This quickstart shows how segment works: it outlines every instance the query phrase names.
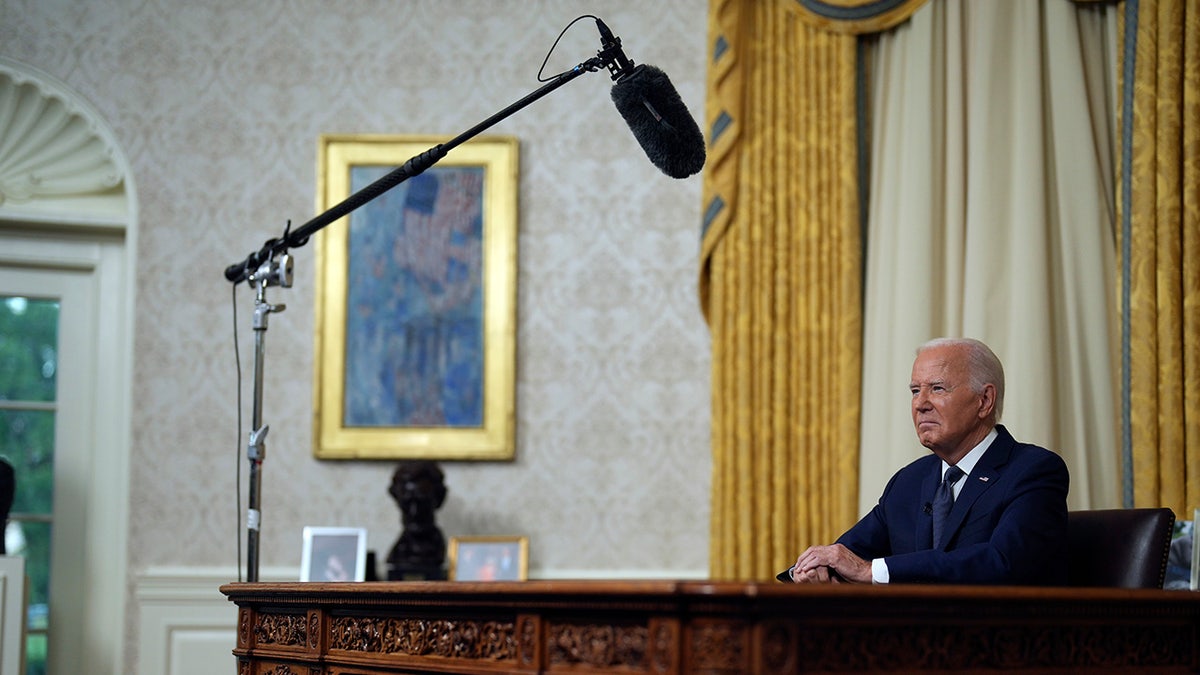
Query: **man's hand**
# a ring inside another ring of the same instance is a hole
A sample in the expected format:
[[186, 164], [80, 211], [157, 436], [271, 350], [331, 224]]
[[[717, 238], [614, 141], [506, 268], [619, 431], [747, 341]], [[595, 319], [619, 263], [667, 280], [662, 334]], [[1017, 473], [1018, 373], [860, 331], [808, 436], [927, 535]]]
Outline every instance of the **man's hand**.
[[794, 583], [801, 584], [817, 584], [842, 583], [845, 581], [835, 572], [831, 572], [830, 568], [822, 566], [805, 573], [798, 572], [796, 568], [792, 568], [790, 572], [791, 577]]
[[800, 555], [791, 571], [791, 578], [797, 583], [828, 583], [842, 581], [854, 583], [872, 583], [871, 563], [858, 557], [840, 543], [828, 546], [818, 546], [810, 547]]

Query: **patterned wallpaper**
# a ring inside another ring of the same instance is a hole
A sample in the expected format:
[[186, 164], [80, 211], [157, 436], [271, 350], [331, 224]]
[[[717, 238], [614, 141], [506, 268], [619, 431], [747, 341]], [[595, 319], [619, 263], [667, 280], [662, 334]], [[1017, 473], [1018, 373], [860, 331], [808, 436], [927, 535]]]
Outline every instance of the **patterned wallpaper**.
[[[578, 14], [598, 14], [623, 39], [629, 57], [666, 70], [698, 120], [703, 111], [707, 3], [702, 0], [409, 0], [386, 2], [363, 0], [90, 0], [86, 3], [0, 0], [0, 53], [55, 75], [91, 102], [112, 125], [132, 166], [139, 218], [129, 558], [130, 574], [158, 565], [234, 566], [239, 561], [235, 476], [246, 478], [245, 432], [239, 433], [232, 311], [237, 310], [245, 423], [249, 424], [253, 366], [252, 294], [243, 284], [233, 296], [220, 271], [280, 232], [288, 218], [298, 225], [314, 215], [316, 140], [321, 132], [458, 134], [539, 86], [534, 75], [560, 30]], [[531, 539], [531, 576], [706, 574], [709, 504], [709, 341], [695, 295], [701, 179], [670, 180], [649, 163], [609, 101], [609, 77], [599, 72], [577, 80], [488, 132], [519, 137], [521, 154], [518, 294], [517, 459], [510, 463], [445, 463], [449, 495], [437, 518], [445, 534], [525, 534]], [[262, 566], [298, 566], [303, 525], [365, 526], [371, 547], [384, 558], [400, 532], [399, 512], [387, 492], [394, 463], [316, 461], [312, 456], [313, 250], [297, 249], [296, 286], [267, 296], [288, 309], [271, 317], [267, 341], [264, 419], [271, 427], [263, 473]], [[561, 71], [593, 55], [599, 42], [591, 23], [579, 23], [560, 43], [546, 71]]]

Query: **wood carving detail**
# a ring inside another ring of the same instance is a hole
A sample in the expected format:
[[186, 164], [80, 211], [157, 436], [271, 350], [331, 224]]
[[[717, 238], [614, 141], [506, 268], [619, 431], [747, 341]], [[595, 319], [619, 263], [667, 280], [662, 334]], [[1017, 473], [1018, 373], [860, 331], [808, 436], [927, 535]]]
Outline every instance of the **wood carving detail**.
[[790, 672], [794, 670], [793, 655], [795, 640], [795, 627], [785, 622], [768, 622], [763, 625], [762, 634], [761, 657], [764, 669], [770, 672]]
[[742, 672], [746, 659], [745, 643], [746, 639], [745, 627], [739, 624], [721, 622], [700, 625], [691, 631], [691, 651], [694, 662], [699, 669], [714, 671]]
[[308, 614], [308, 648], [312, 650], [317, 650], [319, 646], [320, 624], [320, 615], [315, 611]]
[[516, 660], [517, 644], [513, 622], [458, 620], [335, 617], [332, 622], [330, 648], [349, 651], [420, 656], [432, 655], [441, 657], [480, 660]]
[[[799, 635], [800, 670], [846, 671], [907, 669], [928, 670], [951, 669], [997, 669], [1018, 668], [1033, 663], [1051, 667], [1161, 667], [1179, 663], [1181, 658], [1195, 664], [1197, 657], [1192, 631], [1184, 626], [1108, 626], [1046, 627], [928, 626], [916, 627], [819, 628], [802, 630]], [[783, 633], [766, 635], [765, 640], [779, 639]], [[764, 653], [777, 648], [764, 643]]]
[[531, 665], [535, 662], [535, 658], [537, 651], [537, 624], [534, 618], [529, 616], [524, 616], [519, 619], [518, 632], [520, 663], [523, 665]]
[[250, 647], [251, 623], [251, 610], [243, 608], [239, 611], [238, 634], [237, 641], [239, 647], [244, 649]]
[[303, 646], [307, 644], [307, 617], [303, 615], [260, 614], [257, 616], [254, 628], [255, 643], [260, 644], [266, 644], [288, 646]]
[[660, 623], [655, 630], [651, 660], [651, 667], [654, 672], [662, 673], [669, 672], [676, 659], [677, 630], [673, 624]]
[[549, 645], [549, 661], [554, 665], [581, 664], [596, 667], [618, 666], [643, 670], [646, 666], [646, 657], [649, 640], [649, 630], [646, 626], [614, 625], [555, 624], [550, 628]]

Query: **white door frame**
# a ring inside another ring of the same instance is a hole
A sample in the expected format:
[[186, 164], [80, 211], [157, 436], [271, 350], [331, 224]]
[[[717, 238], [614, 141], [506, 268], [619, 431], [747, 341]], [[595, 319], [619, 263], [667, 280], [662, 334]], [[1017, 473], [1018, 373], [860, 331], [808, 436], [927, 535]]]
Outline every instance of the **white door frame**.
[[128, 425], [120, 422], [128, 417], [128, 361], [119, 338], [121, 310], [114, 313], [113, 298], [105, 298], [106, 259], [114, 257], [111, 245], [38, 239], [25, 240], [0, 231], [0, 293], [60, 300], [58, 399], [55, 436], [55, 485], [51, 567], [49, 673], [64, 673], [92, 671], [93, 664], [112, 664], [112, 673], [119, 673], [123, 640], [123, 617], [126, 593], [125, 572], [128, 512]]

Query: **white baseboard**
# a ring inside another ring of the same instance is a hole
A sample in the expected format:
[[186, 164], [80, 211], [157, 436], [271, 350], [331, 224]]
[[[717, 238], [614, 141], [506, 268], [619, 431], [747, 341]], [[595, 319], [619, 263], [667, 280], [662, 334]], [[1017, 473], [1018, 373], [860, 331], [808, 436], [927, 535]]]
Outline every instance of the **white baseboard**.
[[[237, 580], [237, 572], [232, 568], [159, 567], [150, 569], [138, 577], [135, 588], [135, 596], [139, 613], [138, 648], [138, 673], [145, 675], [208, 675], [215, 673], [235, 672], [236, 666], [232, 651], [236, 644], [237, 609], [219, 590], [220, 586]], [[260, 571], [260, 579], [264, 581], [293, 581], [298, 579], [299, 569], [280, 568]]]

